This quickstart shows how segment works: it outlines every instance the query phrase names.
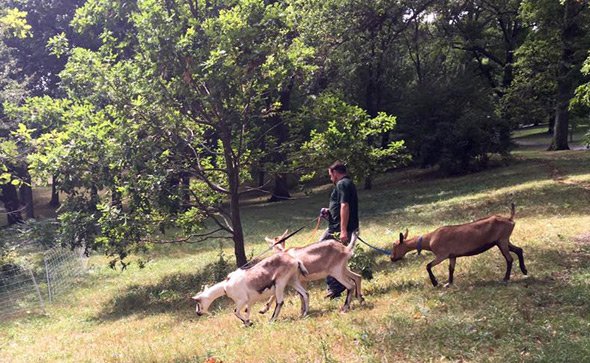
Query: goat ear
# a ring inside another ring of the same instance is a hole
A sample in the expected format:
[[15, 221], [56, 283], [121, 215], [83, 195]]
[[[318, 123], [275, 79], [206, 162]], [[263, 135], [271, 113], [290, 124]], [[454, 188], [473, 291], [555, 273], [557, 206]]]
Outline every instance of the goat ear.
[[197, 301], [198, 301], [198, 295], [194, 295], [196, 296], [192, 296], [191, 299]]
[[272, 245], [273, 244], [275, 243], [275, 240], [268, 237], [265, 237], [266, 242]]
[[404, 237], [404, 239], [405, 241], [408, 237], [408, 232], [409, 232], [407, 228], [406, 229], [405, 233], [403, 237]]
[[287, 228], [284, 233], [280, 236], [280, 239], [282, 239], [286, 236], [288, 235], [289, 231]]
[[401, 233], [400, 232], [399, 238], [400, 244], [402, 244], [404, 240], [404, 235]]

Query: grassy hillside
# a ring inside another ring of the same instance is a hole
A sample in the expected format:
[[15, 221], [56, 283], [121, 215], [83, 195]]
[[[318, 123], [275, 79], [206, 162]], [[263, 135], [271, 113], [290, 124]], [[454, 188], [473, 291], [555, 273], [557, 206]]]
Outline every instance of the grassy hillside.
[[[409, 228], [411, 236], [431, 230], [441, 225], [462, 223], [494, 213], [508, 215], [511, 200], [517, 204], [516, 226], [512, 242], [524, 249], [529, 275], [525, 279], [515, 264], [511, 283], [500, 284], [505, 268], [505, 261], [497, 248], [475, 257], [457, 259], [454, 288], [432, 288], [425, 267], [434, 256], [427, 252], [419, 256], [410, 252], [402, 262], [391, 264], [386, 256], [375, 255], [377, 266], [374, 280], [362, 282], [367, 303], [361, 307], [355, 300], [351, 313], [343, 314], [337, 312], [342, 301], [325, 301], [323, 283], [310, 284], [311, 314], [303, 320], [298, 319], [299, 299], [291, 293], [277, 323], [267, 323], [269, 316], [254, 316], [254, 326], [246, 329], [233, 314], [229, 300], [223, 299], [214, 304], [211, 316], [198, 318], [189, 297], [212, 278], [219, 255], [219, 243], [166, 247], [153, 251], [149, 256], [150, 261], [142, 271], [134, 264], [125, 272], [110, 270], [101, 256], [91, 257], [89, 273], [76, 290], [47, 308], [47, 315], [0, 324], [0, 362], [70, 361], [75, 362], [202, 362], [211, 357], [225, 362], [302, 362], [495, 361], [587, 361], [590, 351], [590, 153], [585, 151], [545, 152], [536, 147], [527, 146], [515, 152], [513, 162], [477, 174], [442, 179], [425, 170], [410, 170], [389, 174], [377, 180], [372, 191], [360, 191], [362, 235], [364, 239], [384, 248], [389, 248], [401, 229]], [[307, 229], [288, 242], [292, 245], [304, 245], [312, 240], [312, 219], [327, 202], [329, 185], [309, 195], [278, 204], [250, 203], [243, 209], [248, 252], [255, 255], [265, 249], [264, 237], [282, 233], [284, 229], [307, 225]], [[449, 264], [445, 262], [433, 269], [440, 282], [446, 282]], [[224, 256], [233, 265], [231, 245], [223, 243]]]

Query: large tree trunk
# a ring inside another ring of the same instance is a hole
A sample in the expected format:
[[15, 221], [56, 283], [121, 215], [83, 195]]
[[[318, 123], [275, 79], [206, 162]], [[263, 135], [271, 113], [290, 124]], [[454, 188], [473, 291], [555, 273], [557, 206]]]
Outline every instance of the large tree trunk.
[[581, 34], [581, 30], [576, 21], [580, 11], [579, 6], [586, 6], [573, 0], [566, 0], [564, 3], [563, 23], [560, 38], [561, 53], [559, 62], [557, 79], [558, 89], [554, 131], [553, 138], [549, 150], [569, 150], [568, 139], [569, 117], [568, 105], [574, 93], [575, 85], [573, 78], [576, 66], [575, 55], [575, 47], [574, 42]]
[[[568, 109], [569, 102], [569, 98], [565, 100], [559, 100], [556, 112], [555, 119], [553, 136], [552, 141], [548, 149], [549, 150], [569, 150], [568, 139], [569, 114]], [[561, 94], [557, 96], [561, 99]]]
[[8, 225], [12, 225], [23, 222], [23, 220], [20, 209], [20, 202], [18, 197], [17, 188], [13, 185], [9, 183], [0, 186], [1, 191], [0, 194], [0, 201], [2, 201], [7, 212], [7, 217]]
[[51, 199], [49, 203], [49, 206], [54, 207], [59, 207], [60, 203], [59, 196], [59, 192], [57, 189], [57, 177], [53, 175], [52, 180], [52, 184]]
[[550, 118], [549, 116], [548, 125], [547, 134], [549, 135], [553, 135], [554, 131], [555, 123], [555, 118], [553, 114]]

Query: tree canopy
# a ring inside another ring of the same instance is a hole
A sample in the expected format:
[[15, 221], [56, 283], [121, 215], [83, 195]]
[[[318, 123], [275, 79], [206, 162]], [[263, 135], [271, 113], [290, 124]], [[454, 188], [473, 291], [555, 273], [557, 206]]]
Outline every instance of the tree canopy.
[[247, 262], [239, 204], [248, 193], [267, 191], [274, 180], [276, 200], [289, 197], [287, 175], [293, 175], [305, 184], [335, 159], [342, 159], [367, 189], [378, 174], [408, 164], [437, 168], [445, 174], [457, 174], [485, 169], [492, 158], [507, 158], [511, 148], [510, 131], [523, 125], [551, 121], [554, 138], [551, 149], [567, 148], [568, 112], [577, 86], [577, 105], [588, 105], [587, 66], [581, 67], [588, 51], [587, 1], [465, 0], [363, 1], [165, 0], [51, 0], [12, 0], [0, 7], [0, 94], [0, 181], [3, 203], [18, 224], [20, 205], [32, 205], [30, 187], [34, 181], [49, 180], [66, 196], [58, 215], [60, 241], [67, 245], [100, 250], [111, 256], [113, 266], [157, 243], [227, 239], [233, 243], [237, 266]]

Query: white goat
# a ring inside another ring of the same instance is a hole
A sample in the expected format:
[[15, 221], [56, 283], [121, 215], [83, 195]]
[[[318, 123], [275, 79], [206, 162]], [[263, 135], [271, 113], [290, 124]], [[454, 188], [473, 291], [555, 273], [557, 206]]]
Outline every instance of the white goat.
[[[284, 302], [284, 290], [288, 284], [293, 286], [301, 298], [301, 318], [308, 313], [308, 295], [298, 276], [307, 274], [307, 270], [301, 262], [286, 253], [271, 255], [251, 267], [244, 269], [240, 268], [229, 274], [225, 280], [205, 289], [192, 298], [196, 303], [196, 313], [200, 316], [208, 312], [208, 308], [213, 301], [225, 295], [232, 299], [236, 305], [235, 314], [246, 326], [251, 325], [250, 318], [250, 306], [260, 300], [268, 298], [270, 294], [277, 302], [270, 322], [277, 318]], [[245, 306], [245, 317], [240, 313]]]
[[[349, 245], [345, 246], [338, 241], [332, 239], [318, 242], [312, 244], [304, 247], [297, 247], [286, 249], [284, 241], [288, 231], [285, 231], [284, 234], [273, 239], [265, 238], [277, 253], [282, 254], [285, 252], [303, 263], [309, 274], [298, 276], [303, 281], [312, 281], [326, 278], [329, 275], [333, 277], [347, 289], [347, 296], [341, 311], [345, 312], [349, 310], [352, 297], [351, 293], [354, 288], [354, 296], [363, 303], [364, 299], [361, 293], [361, 276], [351, 271], [348, 267], [348, 261], [353, 255], [354, 247], [358, 236], [353, 232]], [[271, 297], [264, 308], [259, 313], [265, 313], [270, 307], [272, 303], [273, 297]]]

